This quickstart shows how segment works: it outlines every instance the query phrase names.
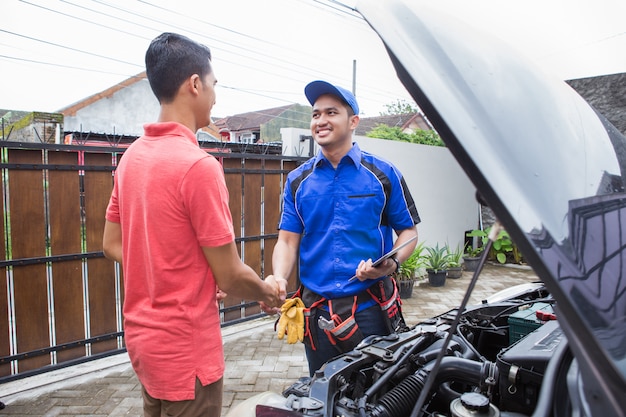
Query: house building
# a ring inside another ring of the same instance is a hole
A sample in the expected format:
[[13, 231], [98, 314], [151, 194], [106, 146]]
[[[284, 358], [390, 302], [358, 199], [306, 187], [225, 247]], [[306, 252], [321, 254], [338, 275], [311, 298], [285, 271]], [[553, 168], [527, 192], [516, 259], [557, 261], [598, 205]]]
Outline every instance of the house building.
[[160, 109], [159, 104], [151, 90], [145, 72], [142, 72], [119, 83], [103, 91], [83, 99], [60, 110], [64, 117], [64, 126], [66, 131], [75, 132], [88, 132], [140, 136], [143, 132], [143, 124], [147, 121], [157, 120]]
[[[280, 133], [280, 128], [292, 128], [309, 129], [311, 117], [311, 107], [297, 104], [293, 104], [284, 106], [239, 114], [216, 120], [216, 125], [225, 141], [244, 143], [262, 143], [277, 142], [282, 140]], [[359, 136], [364, 136], [379, 124], [383, 124], [394, 127], [400, 127], [405, 132], [409, 133], [419, 129], [428, 130], [432, 128], [422, 113], [410, 113], [408, 114], [392, 115], [373, 117], [361, 118], [355, 134]]]
[[[87, 144], [91, 141], [104, 141], [113, 147], [128, 142], [143, 134], [143, 123], [157, 119], [160, 110], [158, 102], [151, 90], [144, 71], [107, 89], [61, 109], [57, 113], [27, 112], [0, 110], [2, 140], [55, 143], [76, 143]], [[311, 113], [311, 107], [293, 103], [279, 107], [238, 114], [219, 119], [196, 133], [200, 143], [232, 143], [249, 144], [281, 142], [280, 128], [292, 128], [309, 129]], [[626, 73], [615, 74], [570, 80], [566, 82], [626, 135]], [[403, 114], [361, 118], [355, 135], [364, 136], [379, 124], [401, 128], [403, 132], [411, 133], [418, 129], [429, 130], [433, 128], [422, 113]]]
[[296, 128], [308, 128], [310, 123], [311, 111], [311, 107], [298, 104], [291, 104], [283, 106], [233, 115], [214, 121], [223, 140], [232, 142], [245, 143], [264, 143], [277, 142], [281, 141], [280, 129], [285, 127]]
[[[143, 124], [147, 121], [156, 120], [160, 111], [159, 104], [151, 90], [145, 71], [120, 83], [60, 110], [65, 118], [65, 132], [91, 132], [101, 134], [124, 136], [140, 136], [143, 132]], [[280, 127], [308, 127], [310, 111], [306, 106], [292, 104], [286, 106], [244, 113], [219, 119], [217, 124], [211, 124], [196, 132], [199, 142], [234, 142], [250, 144], [280, 141]]]
[[412, 133], [417, 130], [432, 130], [432, 127], [423, 114], [419, 113], [407, 113], [405, 114], [398, 114], [381, 116], [361, 118], [358, 126], [355, 132], [356, 135], [363, 136], [380, 124], [386, 125], [392, 127], [400, 127], [404, 133]]
[[[153, 121], [157, 120], [160, 110], [159, 104], [152, 91], [144, 71], [103, 91], [88, 97], [60, 110], [63, 115], [65, 123], [65, 143], [89, 144], [93, 142], [107, 142], [113, 146], [117, 146], [127, 144], [137, 137], [143, 134], [143, 125], [148, 121]], [[212, 124], [197, 131], [198, 140], [202, 142], [213, 142], [220, 141], [220, 136], [216, 125]]]
[[5, 141], [41, 143], [60, 143], [64, 129], [63, 124], [63, 115], [58, 113], [34, 112], [4, 110], [0, 109], [0, 140]]

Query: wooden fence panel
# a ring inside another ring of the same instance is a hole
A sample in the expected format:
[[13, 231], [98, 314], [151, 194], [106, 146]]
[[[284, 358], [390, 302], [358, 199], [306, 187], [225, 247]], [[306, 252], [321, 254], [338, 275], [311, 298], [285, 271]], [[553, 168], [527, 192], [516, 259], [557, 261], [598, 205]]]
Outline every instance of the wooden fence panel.
[[[81, 209], [79, 175], [78, 170], [52, 170], [48, 171], [48, 205], [51, 255], [56, 256], [81, 253]], [[51, 262], [54, 313], [55, 343], [60, 344], [74, 342], [85, 338], [84, 324], [85, 322], [82, 259]], [[78, 165], [78, 151], [74, 152], [48, 152], [48, 163], [52, 165]], [[60, 351], [57, 355], [57, 361], [61, 362], [85, 356], [85, 349], [82, 345]]]
[[[14, 170], [9, 173], [9, 206], [11, 247], [13, 259], [45, 257], [46, 253], [46, 232], [43, 173], [40, 168], [39, 169]], [[13, 266], [14, 311], [15, 333], [17, 341], [17, 354], [43, 348], [49, 346], [50, 336], [49, 328], [47, 271], [45, 263]], [[8, 154], [8, 163], [27, 165], [32, 164], [42, 164], [42, 151], [11, 150]], [[49, 355], [40, 355], [18, 361], [20, 372], [42, 367], [51, 363]]]
[[[243, 211], [243, 189], [242, 191], [241, 160], [238, 158], [220, 158], [220, 162], [221, 162], [225, 171], [225, 180], [229, 193], [229, 206], [231, 213], [235, 235], [236, 239], [241, 237], [241, 231]], [[234, 172], [229, 172], [229, 170], [234, 170]]]
[[[259, 237], [263, 233], [261, 216], [262, 208], [263, 178], [263, 174], [259, 173], [262, 167], [262, 161], [258, 159], [245, 158], [244, 162], [243, 185], [243, 224], [244, 236], [249, 237]], [[244, 252], [243, 261], [253, 269], [258, 275], [263, 276], [262, 263], [262, 238], [244, 240]], [[257, 303], [245, 308], [245, 316], [249, 316], [253, 314], [257, 314], [261, 312], [260, 308]], [[258, 300], [245, 300], [254, 302]]]
[[[123, 301], [123, 297], [119, 298], [123, 292], [121, 281], [116, 276], [114, 263], [104, 258], [92, 258], [87, 261], [88, 279], [88, 296], [89, 330], [91, 338], [121, 331], [118, 327], [119, 307]], [[106, 209], [113, 185], [112, 170], [85, 170], [84, 177], [84, 198], [86, 245], [89, 252], [102, 250], [102, 241]], [[85, 167], [109, 167], [113, 164], [111, 154], [94, 153], [84, 152], [84, 159]], [[117, 347], [117, 339], [112, 339], [92, 343], [92, 353], [98, 353], [113, 350]]]
[[[241, 238], [242, 234], [243, 200], [242, 173], [241, 175], [242, 163], [240, 158], [232, 158], [222, 157], [221, 161], [225, 171], [225, 179], [229, 193], [229, 207], [231, 212], [235, 236], [237, 238]], [[243, 316], [241, 309], [236, 307], [244, 301], [233, 296], [228, 296], [222, 303], [225, 310], [223, 314], [223, 318], [224, 322], [240, 320]], [[240, 246], [238, 246], [240, 257], [241, 251]]]
[[[265, 162], [266, 164], [265, 169], [270, 172], [265, 174], [265, 198], [264, 202], [265, 230], [265, 234], [270, 235], [278, 233], [278, 226], [282, 205], [282, 196], [284, 184], [288, 173], [297, 166], [295, 161], [271, 160]], [[266, 274], [273, 273], [271, 265], [274, 247], [278, 238], [265, 238], [264, 261]], [[288, 292], [296, 291], [299, 285], [297, 268], [293, 269], [292, 274], [289, 278]]]
[[283, 182], [282, 180], [283, 174], [281, 174], [281, 160], [267, 160], [265, 163], [265, 169], [270, 172], [265, 172], [264, 201], [264, 213], [265, 234], [275, 234], [279, 232], [277, 228], [280, 216], [281, 205], [282, 187]]

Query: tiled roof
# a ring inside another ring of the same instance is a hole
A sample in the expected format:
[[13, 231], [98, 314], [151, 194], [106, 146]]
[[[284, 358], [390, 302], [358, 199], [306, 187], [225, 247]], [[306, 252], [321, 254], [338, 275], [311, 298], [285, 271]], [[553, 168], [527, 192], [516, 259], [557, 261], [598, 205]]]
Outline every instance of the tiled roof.
[[431, 128], [420, 113], [407, 113], [405, 114], [389, 115], [373, 117], [365, 117], [360, 119], [359, 124], [354, 134], [363, 136], [374, 128], [379, 124], [383, 124], [392, 127], [398, 127], [405, 129], [414, 123], [418, 125], [418, 127], [424, 130], [430, 130]]
[[276, 118], [295, 105], [291, 104], [285, 106], [261, 110], [229, 116], [218, 120], [216, 122], [217, 127], [221, 129], [226, 127], [229, 131], [234, 132], [248, 130], [257, 129], [262, 125]]
[[0, 109], [0, 117], [4, 122], [6, 124], [13, 123], [21, 119], [26, 116], [33, 112], [21, 111], [12, 110], [4, 109]]

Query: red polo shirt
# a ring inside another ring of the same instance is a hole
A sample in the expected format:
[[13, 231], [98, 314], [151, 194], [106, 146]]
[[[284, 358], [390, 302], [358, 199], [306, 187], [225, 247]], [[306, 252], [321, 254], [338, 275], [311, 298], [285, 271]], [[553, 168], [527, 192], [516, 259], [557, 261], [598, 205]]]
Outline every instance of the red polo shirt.
[[219, 246], [232, 242], [234, 236], [226, 186], [222, 167], [216, 159], [200, 149], [194, 133], [182, 125], [170, 122], [144, 125], [145, 134], [131, 145], [124, 154], [115, 173], [115, 183], [106, 214], [107, 220], [121, 224], [123, 240], [124, 306], [124, 327], [127, 349], [137, 376], [150, 395], [158, 399], [177, 401], [193, 399], [196, 376], [205, 385], [216, 381], [224, 375], [224, 359], [214, 277], [201, 248]]

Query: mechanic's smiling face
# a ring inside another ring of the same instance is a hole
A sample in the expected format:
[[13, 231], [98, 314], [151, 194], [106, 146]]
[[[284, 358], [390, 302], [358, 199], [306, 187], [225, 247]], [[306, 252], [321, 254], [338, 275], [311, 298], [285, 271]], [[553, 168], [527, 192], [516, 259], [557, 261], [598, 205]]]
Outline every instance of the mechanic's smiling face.
[[348, 110], [348, 106], [336, 96], [330, 94], [326, 94], [319, 97], [314, 103], [310, 128], [315, 141], [322, 147], [323, 152], [341, 153], [343, 151], [348, 152], [352, 145], [352, 135], [354, 130], [358, 124], [359, 119], [358, 115], [354, 115]]

